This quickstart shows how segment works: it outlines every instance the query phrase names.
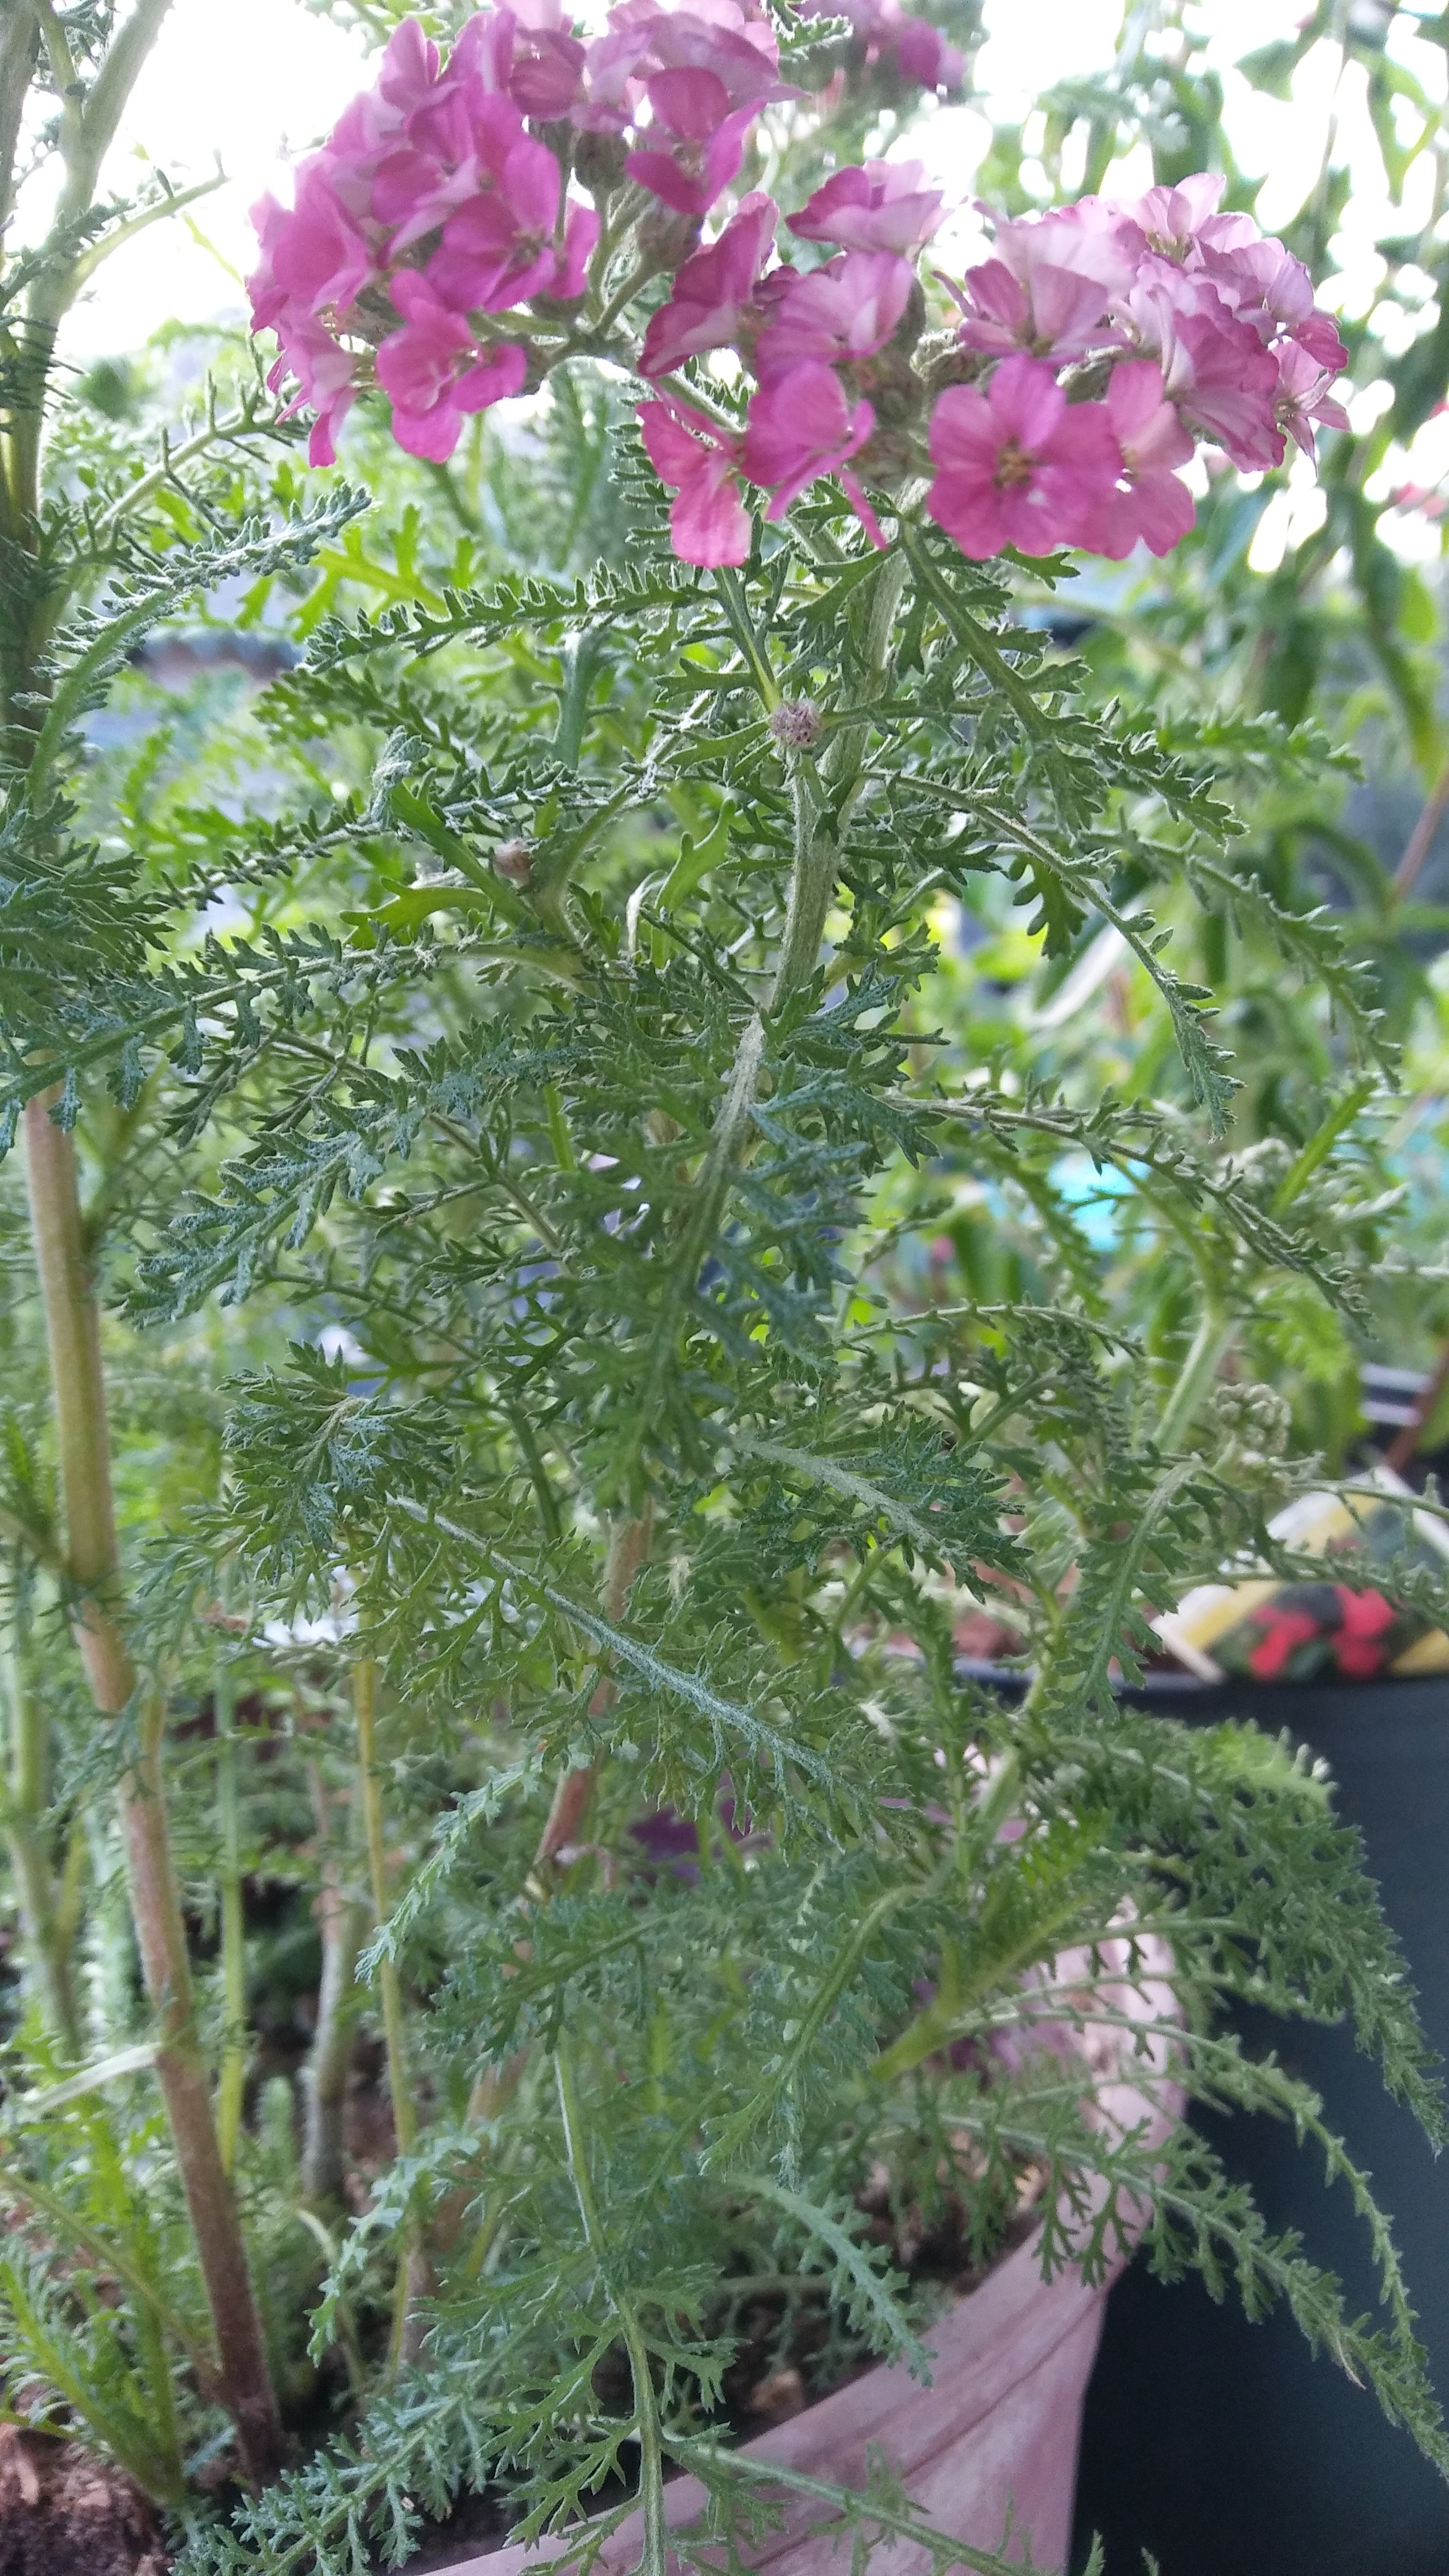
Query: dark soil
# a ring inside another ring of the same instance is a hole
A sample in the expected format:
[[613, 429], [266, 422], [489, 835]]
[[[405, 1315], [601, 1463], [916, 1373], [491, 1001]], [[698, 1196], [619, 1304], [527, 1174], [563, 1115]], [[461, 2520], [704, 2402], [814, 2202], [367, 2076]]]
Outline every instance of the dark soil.
[[155, 2508], [124, 2474], [94, 2460], [71, 2441], [0, 2425], [0, 2576], [164, 2576], [167, 2563]]

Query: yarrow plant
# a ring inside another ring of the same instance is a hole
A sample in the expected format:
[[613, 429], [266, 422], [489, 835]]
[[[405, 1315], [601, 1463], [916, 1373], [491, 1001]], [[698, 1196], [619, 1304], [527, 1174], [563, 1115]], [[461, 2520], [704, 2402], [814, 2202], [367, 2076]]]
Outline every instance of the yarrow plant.
[[[1344, 1141], [1385, 1067], [1380, 1027], [1328, 923], [1279, 908], [1233, 856], [1233, 766], [1294, 780], [1326, 754], [1268, 725], [1124, 723], [1042, 629], [1013, 623], [1014, 552], [1054, 584], [1060, 549], [1170, 548], [1188, 524], [1196, 447], [1233, 466], [1333, 431], [1337, 343], [1293, 262], [1203, 180], [997, 226], [994, 256], [941, 285], [942, 190], [870, 144], [963, 69], [945, 31], [870, 0], [838, 22], [628, 0], [589, 38], [543, 7], [470, 16], [447, 52], [384, 1], [377, 78], [260, 222], [254, 313], [280, 345], [269, 399], [248, 351], [184, 426], [115, 368], [75, 384], [58, 352], [68, 308], [108, 255], [177, 201], [105, 199], [101, 165], [165, 0], [65, 12], [27, 0], [0, 15], [0, 240], [19, 245], [21, 142], [59, 160], [52, 227], [0, 271], [0, 1145], [24, 1144], [24, 1186], [6, 1174], [0, 1472], [9, 1768], [0, 2361], [18, 2427], [84, 2441], [168, 2511], [185, 2576], [352, 2576], [476, 2490], [495, 2519], [590, 2569], [639, 2505], [645, 2576], [667, 2576], [669, 2474], [703, 2481], [707, 2541], [748, 2558], [779, 2499], [734, 2436], [880, 2354], [926, 2371], [936, 2309], [1028, 2231], [1039, 2268], [1101, 2278], [1126, 2253], [1278, 2300], [1449, 2463], [1386, 2222], [1310, 2091], [1221, 2026], [1221, 2007], [1352, 2018], [1396, 2094], [1443, 2131], [1400, 1960], [1322, 1779], [1246, 1729], [1179, 1727], [1120, 1702], [1157, 1611], [1243, 1549], [1285, 1566], [1268, 1519], [1316, 1463], [1249, 1448], [1209, 1393], [1236, 1314], [1285, 1294], [1352, 1316], [1395, 1220]], [[1153, 1091], [1053, 1079], [938, 1025], [958, 927], [1019, 920], [1061, 971], [1110, 930], [1156, 1019]], [[1246, 924], [1342, 1024], [1307, 1130], [1237, 1151], [1232, 1067], [1167, 935], [1182, 915]], [[1366, 2219], [1383, 2287], [1383, 2326], [1358, 2322], [1295, 2239], [1277, 2237], [1159, 2085], [1295, 2121]], [[1192, 1261], [1205, 1311], [1187, 1349], [1143, 1343], [1062, 1177], [1073, 1158], [1116, 1174], [1141, 1261]], [[853, 2541], [1005, 2576], [997, 2537], [942, 2532], [867, 2458], [807, 2503]], [[247, 706], [209, 664], [179, 716], [144, 657], [225, 613], [267, 680]], [[1019, 1696], [971, 1686], [958, 1652], [988, 1602], [1013, 1622]], [[1162, 2120], [1105, 2121], [1093, 2088], [1134, 2049]], [[946, 1271], [971, 1210], [1000, 1256], [989, 1283]], [[525, 394], [506, 441], [469, 424]]]
[[[796, 242], [833, 253], [808, 270], [776, 255], [779, 206], [752, 190], [704, 248], [698, 231], [738, 178], [761, 114], [789, 96], [770, 19], [735, 0], [696, 10], [625, 0], [591, 44], [565, 31], [553, 6], [477, 13], [445, 56], [409, 21], [390, 39], [376, 83], [300, 170], [290, 211], [269, 199], [256, 211], [263, 260], [250, 281], [255, 325], [278, 333], [275, 377], [315, 408], [312, 462], [332, 462], [334, 428], [370, 374], [391, 400], [393, 435], [410, 454], [446, 461], [466, 416], [540, 384], [551, 369], [582, 353], [617, 360], [660, 389], [639, 416], [650, 461], [676, 494], [671, 523], [675, 553], [701, 568], [742, 565], [754, 541], [742, 483], [769, 493], [765, 516], [776, 520], [822, 476], [838, 480], [873, 545], [886, 544], [865, 484], [896, 497], [929, 476], [924, 508], [972, 560], [1070, 547], [1122, 559], [1140, 542], [1165, 554], [1193, 525], [1193, 499], [1179, 472], [1203, 445], [1250, 471], [1281, 464], [1289, 437], [1312, 456], [1315, 427], [1347, 425], [1331, 386], [1347, 354], [1301, 263], [1243, 213], [1218, 211], [1224, 181], [1212, 176], [997, 224], [993, 257], [936, 286], [960, 308], [955, 328], [931, 329], [919, 263], [946, 210], [919, 162], [867, 162], [838, 168], [785, 223]], [[688, 400], [673, 380], [716, 352], [755, 380], [740, 424], [695, 368]], [[960, 68], [924, 25], [900, 59], [935, 86]], [[638, 301], [663, 278], [670, 288], [637, 336]]]

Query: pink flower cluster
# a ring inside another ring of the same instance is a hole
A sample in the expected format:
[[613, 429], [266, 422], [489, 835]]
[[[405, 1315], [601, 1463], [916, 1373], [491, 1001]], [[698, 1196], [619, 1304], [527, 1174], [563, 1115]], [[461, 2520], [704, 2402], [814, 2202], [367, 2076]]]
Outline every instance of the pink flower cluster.
[[[617, 0], [602, 35], [587, 43], [562, 22], [560, 0], [514, 0], [474, 15], [446, 56], [407, 21], [387, 44], [376, 82], [298, 172], [294, 205], [257, 208], [262, 257], [251, 283], [256, 328], [274, 328], [282, 351], [271, 381], [290, 375], [315, 414], [312, 461], [331, 462], [334, 431], [371, 360], [401, 446], [433, 461], [451, 456], [466, 415], [521, 391], [578, 351], [623, 356], [655, 390], [639, 411], [645, 449], [674, 496], [670, 528], [680, 557], [707, 567], [744, 562], [754, 538], [743, 486], [759, 486], [776, 521], [821, 477], [834, 477], [874, 545], [884, 542], [865, 484], [896, 493], [927, 477], [926, 510], [971, 559], [1073, 546], [1120, 560], [1140, 543], [1163, 555], [1193, 524], [1193, 499], [1179, 471], [1205, 441], [1245, 471], [1280, 465], [1290, 437], [1311, 457], [1316, 425], [1346, 425], [1331, 387], [1346, 354], [1300, 263], [1243, 215], [1218, 212], [1223, 181], [1208, 177], [996, 224], [993, 254], [946, 288], [958, 315], [931, 334], [918, 263], [945, 210], [918, 162], [839, 167], [787, 223], [796, 241], [824, 253], [808, 268], [777, 256], [778, 207], [763, 192], [746, 194], [705, 247], [700, 226], [736, 178], [761, 108], [784, 98], [775, 35], [753, 0]], [[864, 54], [938, 85], [960, 70], [934, 28], [902, 17], [898, 0], [850, 0]], [[726, 350], [753, 379], [743, 422], [680, 372]], [[671, 281], [638, 338], [629, 336], [633, 296], [661, 273]]]
[[[1315, 309], [1309, 272], [1277, 241], [1262, 237], [1249, 215], [1218, 213], [1222, 178], [1201, 175], [1128, 201], [1087, 198], [1064, 210], [997, 226], [994, 258], [969, 271], [959, 292], [961, 346], [1003, 360], [986, 395], [964, 387], [944, 396], [931, 425], [932, 456], [947, 487], [936, 514], [971, 553], [977, 536], [978, 460], [988, 450], [999, 460], [987, 525], [1005, 528], [1004, 541], [1075, 544], [1114, 557], [1140, 539], [1161, 554], [1191, 525], [1191, 502], [1171, 471], [1204, 438], [1249, 472], [1282, 464], [1287, 435], [1312, 456], [1315, 423], [1343, 427], [1347, 418], [1329, 388], [1347, 356], [1330, 317]], [[1059, 372], [1095, 364], [1113, 368], [1105, 401], [1072, 404], [1069, 440], [1063, 432]], [[1109, 476], [1114, 442], [1121, 463]]]
[[[249, 282], [255, 328], [276, 331], [281, 353], [271, 381], [296, 380], [295, 406], [313, 409], [312, 463], [333, 462], [335, 429], [356, 396], [362, 345], [376, 347], [375, 378], [392, 401], [394, 435], [410, 453], [440, 462], [453, 453], [465, 416], [524, 388], [529, 376], [528, 336], [501, 330], [494, 316], [540, 305], [557, 320], [582, 300], [601, 229], [600, 208], [570, 190], [570, 166], [592, 173], [594, 199], [627, 179], [676, 219], [676, 260], [741, 167], [749, 132], [764, 105], [795, 95], [780, 81], [776, 35], [755, 0], [617, 0], [603, 34], [587, 44], [564, 23], [561, 0], [512, 0], [474, 15], [444, 58], [414, 20], [401, 24], [386, 47], [375, 84], [347, 109], [325, 146], [299, 165], [291, 208], [268, 196], [253, 210], [262, 256]], [[897, 60], [922, 82], [959, 76], [960, 62], [929, 27], [913, 44], [897, 0], [877, 0]]]
[[769, 199], [748, 198], [716, 242], [680, 267], [669, 302], [651, 317], [639, 362], [645, 376], [666, 376], [703, 351], [733, 346], [757, 380], [742, 433], [728, 432], [670, 395], [640, 414], [647, 448], [662, 478], [679, 490], [672, 518], [676, 551], [695, 563], [738, 563], [751, 542], [739, 478], [772, 488], [766, 517], [777, 517], [821, 473], [836, 476], [874, 543], [880, 534], [852, 462], [903, 479], [902, 428], [912, 423], [933, 473], [926, 508], [971, 559], [982, 560], [1010, 545], [1036, 556], [1066, 544], [1120, 560], [1140, 542], [1161, 556], [1193, 525], [1194, 502], [1178, 471], [1206, 439], [1247, 471], [1281, 464], [1288, 436], [1312, 455], [1315, 424], [1347, 425], [1330, 387], [1346, 356], [1330, 318], [1315, 310], [1308, 271], [1243, 215], [1216, 213], [1223, 182], [1207, 175], [1118, 204], [1098, 199], [997, 226], [994, 255], [950, 289], [961, 314], [953, 348], [921, 370], [909, 356], [921, 328], [915, 258], [939, 223], [943, 203], [911, 162], [840, 169], [789, 223], [796, 237], [838, 245], [837, 255], [806, 274], [768, 260], [777, 214]]

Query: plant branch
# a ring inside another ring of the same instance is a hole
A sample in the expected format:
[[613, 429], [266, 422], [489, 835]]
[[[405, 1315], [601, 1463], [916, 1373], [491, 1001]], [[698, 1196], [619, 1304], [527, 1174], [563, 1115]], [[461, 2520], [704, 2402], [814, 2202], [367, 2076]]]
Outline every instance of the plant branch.
[[[159, 2026], [158, 2073], [211, 2311], [225, 2402], [235, 2424], [245, 2472], [260, 2484], [275, 2474], [283, 2456], [281, 2431], [237, 2211], [221, 2161], [205, 2069], [197, 2039], [189, 1957], [168, 1833], [163, 1765], [164, 1709], [157, 1693], [147, 1692], [143, 1703], [138, 1754], [122, 1788], [122, 1820], [133, 1912], [146, 1987]], [[30, 1212], [45, 1319], [68, 1545], [68, 1572], [79, 1596], [73, 1622], [96, 1709], [103, 1718], [117, 1720], [130, 1708], [138, 1680], [119, 1620], [118, 1559], [99, 1319], [86, 1260], [73, 1140], [50, 1116], [51, 1102], [40, 1096], [24, 1112]]]
[[644, 2545], [637, 2576], [667, 2576], [669, 2549], [664, 2493], [664, 2453], [648, 2349], [633, 2302], [612, 2277], [608, 2241], [594, 2193], [568, 2043], [561, 2041], [555, 2053], [556, 2079], [568, 2162], [588, 2246], [600, 2271], [619, 2321], [631, 2368], [635, 2416], [640, 2449], [640, 2484], [644, 2526]]

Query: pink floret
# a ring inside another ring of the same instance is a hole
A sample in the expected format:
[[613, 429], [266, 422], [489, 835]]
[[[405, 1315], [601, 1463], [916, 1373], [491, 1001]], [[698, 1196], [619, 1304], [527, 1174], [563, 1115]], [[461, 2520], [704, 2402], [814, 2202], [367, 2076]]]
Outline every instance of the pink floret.
[[951, 387], [939, 397], [930, 424], [930, 453], [937, 470], [927, 501], [928, 512], [972, 560], [986, 560], [1010, 543], [1026, 554], [1041, 555], [1063, 545], [1097, 547], [1123, 470], [1120, 450], [1104, 405], [1085, 403], [1069, 406], [1049, 367], [1022, 353], [1003, 359], [985, 394], [971, 387]]
[[1105, 399], [1105, 410], [1121, 454], [1123, 473], [1116, 492], [1103, 504], [1093, 551], [1121, 560], [1141, 541], [1157, 557], [1168, 553], [1193, 526], [1195, 513], [1192, 497], [1174, 469], [1191, 460], [1195, 445], [1173, 406], [1164, 399], [1161, 370], [1153, 361], [1124, 361], [1115, 366]]
[[885, 542], [874, 513], [849, 463], [874, 431], [875, 415], [868, 400], [851, 404], [837, 374], [821, 360], [804, 361], [757, 392], [751, 401], [744, 444], [744, 470], [750, 478], [773, 491], [765, 517], [778, 521], [806, 488], [822, 475], [833, 474], [840, 481], [871, 542], [879, 548]]
[[846, 250], [914, 255], [929, 240], [940, 222], [944, 201], [940, 192], [924, 187], [925, 167], [917, 162], [869, 161], [839, 169], [814, 193], [803, 210], [788, 219], [790, 230], [803, 239], [829, 241]]
[[648, 378], [671, 373], [689, 357], [730, 345], [755, 327], [752, 298], [760, 273], [772, 247], [778, 216], [773, 200], [757, 192], [747, 197], [715, 243], [695, 253], [677, 272], [669, 301], [650, 317], [639, 362], [640, 372]]
[[418, 271], [402, 271], [392, 282], [393, 301], [404, 317], [403, 327], [383, 341], [377, 352], [377, 377], [393, 404], [392, 434], [407, 452], [432, 461], [446, 461], [456, 447], [465, 417], [520, 392], [526, 377], [526, 352], [512, 344], [481, 352], [466, 320], [444, 303]]
[[1315, 425], [1345, 430], [1350, 426], [1346, 409], [1330, 395], [1332, 376], [1298, 340], [1292, 340], [1277, 352], [1278, 382], [1274, 409], [1277, 422], [1310, 458], [1315, 455]]
[[804, 277], [791, 276], [775, 304], [755, 349], [755, 373], [764, 386], [808, 358], [835, 363], [859, 362], [877, 353], [892, 336], [903, 317], [916, 279], [912, 263], [890, 252], [846, 252]]
[[680, 560], [706, 568], [739, 565], [748, 560], [752, 539], [751, 520], [738, 491], [741, 441], [689, 407], [662, 395], [640, 406], [638, 416], [643, 445], [662, 481], [678, 488], [670, 513], [671, 543]]
[[[678, 213], [705, 215], [739, 171], [746, 137], [757, 111], [753, 104], [731, 111], [727, 84], [713, 71], [703, 67], [667, 69], [651, 78], [646, 87], [654, 122], [646, 130], [646, 146], [627, 155], [627, 174]], [[659, 135], [661, 148], [653, 148], [653, 136]]]

